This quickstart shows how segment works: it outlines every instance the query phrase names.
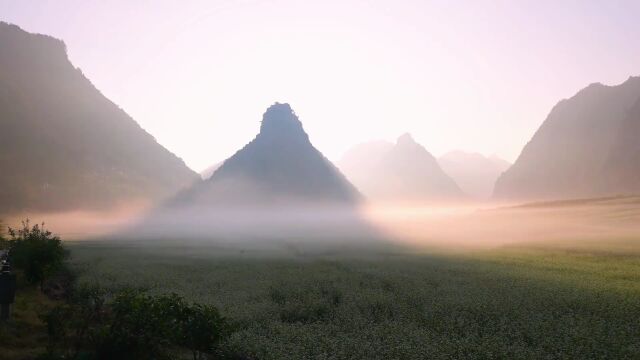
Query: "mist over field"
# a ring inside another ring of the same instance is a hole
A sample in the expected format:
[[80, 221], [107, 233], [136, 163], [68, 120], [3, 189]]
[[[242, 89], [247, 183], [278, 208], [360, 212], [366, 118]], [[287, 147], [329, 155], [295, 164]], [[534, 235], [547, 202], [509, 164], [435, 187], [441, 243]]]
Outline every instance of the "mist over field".
[[640, 359], [640, 41], [640, 1], [391, 1], [198, 0], [126, 1], [0, 1], [0, 360], [184, 360], [589, 359]]
[[[507, 246], [524, 246], [565, 249], [605, 250], [634, 253], [640, 252], [640, 244], [636, 244], [640, 228], [640, 198], [631, 196], [518, 204], [491, 203], [427, 205], [380, 203], [364, 203], [355, 207], [318, 205], [233, 207], [200, 207], [184, 209], [124, 209], [112, 212], [80, 212], [33, 214], [29, 217], [34, 221], [45, 220], [48, 226], [67, 239], [75, 241], [113, 241], [138, 242], [141, 246], [168, 245], [195, 246], [220, 245], [239, 250], [250, 248], [286, 248], [294, 245], [302, 248], [334, 250], [354, 248], [366, 255], [370, 251], [376, 253], [383, 246], [405, 253], [430, 251], [460, 253], [479, 250], [497, 249]], [[6, 219], [5, 224], [16, 226], [20, 218]]]
[[[551, 247], [600, 247], [597, 242], [604, 242], [614, 248], [625, 241], [632, 243], [638, 236], [640, 229], [638, 222], [640, 214], [637, 197], [626, 198], [622, 197], [599, 200], [586, 200], [571, 202], [553, 202], [511, 206], [486, 204], [482, 206], [444, 207], [395, 207], [373, 208], [369, 217], [392, 238], [417, 249], [430, 247], [453, 250], [484, 249], [511, 245]], [[617, 250], [625, 249], [618, 246]]]

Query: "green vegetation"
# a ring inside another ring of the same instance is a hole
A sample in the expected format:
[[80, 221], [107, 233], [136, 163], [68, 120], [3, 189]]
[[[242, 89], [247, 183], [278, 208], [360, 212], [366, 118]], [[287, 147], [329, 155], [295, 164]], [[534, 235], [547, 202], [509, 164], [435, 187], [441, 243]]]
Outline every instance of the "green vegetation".
[[191, 303], [176, 294], [164, 295], [150, 295], [139, 289], [104, 288], [94, 284], [77, 285], [75, 273], [65, 261], [67, 252], [60, 238], [38, 225], [31, 227], [27, 219], [19, 230], [9, 229], [10, 241], [4, 245], [8, 245], [10, 262], [15, 266], [19, 281], [13, 317], [0, 323], [0, 359], [127, 359], [184, 359], [236, 358], [233, 354], [221, 349], [220, 345], [232, 330], [214, 306]]
[[[463, 253], [413, 254], [396, 247], [378, 247], [367, 252], [306, 250], [295, 246], [234, 248], [228, 244], [191, 245], [163, 242], [78, 242], [65, 245], [73, 256], [69, 267], [77, 279], [67, 282], [68, 275], [59, 272], [45, 281], [44, 292], [39, 291], [21, 274], [13, 321], [0, 325], [0, 359], [102, 359], [304, 359], [514, 359], [581, 358], [628, 359], [640, 357], [640, 255], [638, 238], [609, 238], [606, 244], [590, 241], [515, 246]], [[72, 289], [52, 299], [51, 284], [63, 281]]]
[[44, 224], [30, 226], [29, 220], [22, 221], [22, 228], [17, 230], [10, 228], [8, 231], [10, 238], [9, 242], [10, 256], [9, 256], [12, 266], [22, 270], [27, 281], [32, 284], [40, 284], [41, 290], [45, 280], [62, 269], [67, 254], [63, 248], [61, 239], [44, 228]]
[[9, 245], [9, 244], [7, 240], [4, 236], [4, 226], [2, 222], [2, 220], [0, 220], [0, 250], [4, 250], [8, 249]]
[[218, 355], [218, 345], [230, 331], [215, 307], [188, 303], [175, 294], [170, 295], [152, 296], [131, 289], [113, 294], [100, 288], [91, 287], [78, 288], [69, 302], [56, 307], [44, 317], [49, 336], [47, 359], [166, 359], [185, 358], [184, 353], [188, 351], [194, 360], [204, 359], [209, 355]]
[[56, 304], [56, 301], [51, 300], [36, 287], [25, 282], [23, 277], [18, 276], [18, 286], [16, 300], [12, 308], [12, 320], [6, 323], [0, 322], [0, 359], [5, 360], [17, 360], [32, 359], [45, 352], [47, 344], [47, 334], [45, 325], [39, 315], [49, 312]]
[[623, 253], [563, 250], [515, 248], [455, 256], [413, 255], [394, 253], [360, 256], [289, 257], [211, 247], [190, 248], [156, 244], [78, 243], [71, 246], [75, 264], [84, 271], [80, 282], [97, 282], [106, 287], [144, 287], [152, 294], [177, 293], [189, 300], [215, 305], [236, 329], [224, 344], [225, 348], [258, 359], [306, 358], [321, 359], [377, 359], [400, 358], [404, 359], [497, 358], [522, 359], [549, 358], [637, 358], [640, 354], [640, 257]]

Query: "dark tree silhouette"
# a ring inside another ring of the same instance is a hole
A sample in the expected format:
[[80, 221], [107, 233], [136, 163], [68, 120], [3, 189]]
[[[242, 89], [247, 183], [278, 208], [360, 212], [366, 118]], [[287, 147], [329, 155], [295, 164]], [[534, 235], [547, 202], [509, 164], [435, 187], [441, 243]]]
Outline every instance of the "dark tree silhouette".
[[8, 232], [10, 237], [9, 243], [10, 255], [10, 259], [13, 266], [24, 271], [24, 275], [28, 282], [34, 284], [38, 283], [42, 291], [44, 281], [50, 276], [62, 268], [67, 253], [63, 247], [61, 239], [44, 228], [44, 223], [31, 226], [28, 219], [23, 221], [20, 229], [15, 229], [9, 228]]

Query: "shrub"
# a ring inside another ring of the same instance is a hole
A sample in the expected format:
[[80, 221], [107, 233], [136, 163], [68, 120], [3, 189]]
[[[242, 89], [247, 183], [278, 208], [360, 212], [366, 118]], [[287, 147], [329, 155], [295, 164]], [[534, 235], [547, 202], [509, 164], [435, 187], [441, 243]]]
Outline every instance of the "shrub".
[[194, 304], [190, 306], [183, 306], [178, 310], [177, 325], [178, 328], [175, 334], [176, 343], [191, 351], [194, 360], [201, 359], [204, 355], [214, 353], [220, 343], [229, 333], [229, 329], [224, 320], [215, 307], [208, 305]]
[[58, 307], [44, 317], [49, 333], [49, 358], [82, 359], [170, 359], [188, 351], [195, 360], [216, 354], [220, 344], [229, 335], [229, 328], [214, 306], [187, 303], [184, 299], [176, 295], [151, 296], [137, 290], [127, 290], [112, 296], [103, 290], [95, 287], [79, 289], [69, 303]]
[[44, 223], [40, 225], [36, 224], [31, 227], [29, 220], [22, 221], [22, 228], [17, 230], [9, 228], [8, 232], [10, 237], [9, 243], [10, 255], [10, 259], [13, 266], [24, 271], [24, 274], [27, 281], [32, 284], [39, 283], [41, 290], [45, 279], [61, 269], [67, 254], [63, 247], [61, 239], [44, 228]]
[[0, 251], [8, 250], [9, 246], [9, 242], [8, 241], [4, 236], [4, 226], [1, 220], [0, 221]]

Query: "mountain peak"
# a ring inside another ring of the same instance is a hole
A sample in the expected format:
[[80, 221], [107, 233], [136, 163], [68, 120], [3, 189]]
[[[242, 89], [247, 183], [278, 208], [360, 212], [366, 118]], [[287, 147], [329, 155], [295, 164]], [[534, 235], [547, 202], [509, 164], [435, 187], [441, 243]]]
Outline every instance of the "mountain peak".
[[[616, 161], [626, 153], [631, 154], [637, 164], [637, 156], [632, 145], [617, 155], [612, 155], [617, 147], [627, 143], [637, 143], [638, 130], [625, 126], [633, 105], [640, 100], [640, 77], [630, 77], [623, 83], [616, 85], [591, 84], [569, 99], [562, 102], [552, 109], [548, 116], [522, 151], [515, 164], [500, 176], [496, 183], [494, 196], [498, 198], [519, 200], [537, 200], [605, 196], [626, 191], [637, 191], [638, 187], [621, 188], [616, 185], [628, 182], [638, 184], [638, 172], [629, 167], [629, 173], [621, 176], [617, 183], [608, 180]], [[625, 137], [627, 133], [635, 140], [629, 140]], [[621, 165], [621, 171], [628, 165]]]
[[0, 125], [0, 168], [10, 168], [14, 176], [0, 176], [0, 212], [83, 210], [107, 209], [131, 202], [147, 202], [160, 200], [191, 184], [198, 177], [179, 158], [160, 145], [127, 114], [103, 95], [68, 59], [64, 42], [45, 35], [28, 33], [17, 26], [0, 21]]
[[3, 50], [0, 54], [0, 65], [4, 67], [6, 72], [13, 72], [20, 71], [29, 66], [32, 73], [35, 70], [48, 72], [57, 72], [63, 69], [74, 71], [76, 70], [68, 59], [66, 45], [62, 40], [46, 35], [28, 32], [16, 25], [0, 21], [0, 46]]
[[308, 136], [304, 131], [301, 123], [289, 104], [274, 103], [263, 115], [259, 134], [250, 142], [228, 159], [205, 181], [197, 184], [192, 188], [176, 197], [175, 204], [185, 204], [215, 206], [222, 204], [235, 206], [272, 204], [321, 203], [352, 204], [360, 200], [360, 194], [344, 177], [335, 166], [328, 161], [311, 143]]
[[417, 144], [413, 138], [410, 133], [404, 133], [404, 134], [400, 136], [397, 140], [397, 144], [400, 145], [410, 145]]
[[373, 199], [385, 201], [415, 202], [456, 201], [463, 199], [464, 195], [460, 189], [450, 177], [444, 173], [431, 153], [413, 139], [410, 134], [406, 133], [399, 137], [395, 145], [390, 143], [370, 143], [366, 146], [361, 145], [349, 151], [348, 156], [345, 156], [341, 165], [349, 179], [366, 195]]
[[269, 137], [274, 136], [298, 136], [302, 135], [307, 139], [307, 135], [303, 129], [302, 124], [296, 114], [288, 103], [279, 103], [277, 102], [270, 106], [263, 115], [260, 130], [260, 136], [265, 136]]

